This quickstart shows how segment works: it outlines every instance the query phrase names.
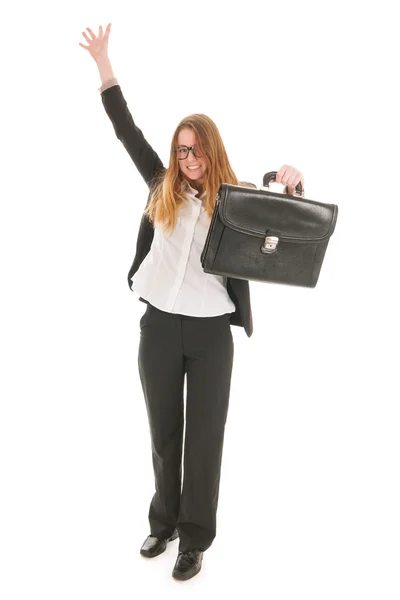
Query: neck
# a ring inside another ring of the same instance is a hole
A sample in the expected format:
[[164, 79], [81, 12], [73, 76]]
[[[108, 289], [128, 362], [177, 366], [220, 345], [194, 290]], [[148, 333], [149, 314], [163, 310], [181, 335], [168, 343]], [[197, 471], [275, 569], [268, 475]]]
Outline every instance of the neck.
[[203, 191], [203, 182], [197, 181], [192, 181], [194, 182], [189, 182], [189, 184], [201, 194]]

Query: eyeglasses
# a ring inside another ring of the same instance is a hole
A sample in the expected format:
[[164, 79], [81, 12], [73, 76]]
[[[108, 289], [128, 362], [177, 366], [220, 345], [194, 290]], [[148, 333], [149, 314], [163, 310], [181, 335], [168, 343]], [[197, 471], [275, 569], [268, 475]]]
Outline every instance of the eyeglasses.
[[191, 147], [187, 147], [187, 146], [182, 145], [175, 149], [175, 152], [178, 158], [178, 160], [182, 160], [187, 158], [189, 154], [189, 151], [192, 150], [192, 152], [195, 158], [199, 158], [203, 156], [202, 155], [195, 145]]

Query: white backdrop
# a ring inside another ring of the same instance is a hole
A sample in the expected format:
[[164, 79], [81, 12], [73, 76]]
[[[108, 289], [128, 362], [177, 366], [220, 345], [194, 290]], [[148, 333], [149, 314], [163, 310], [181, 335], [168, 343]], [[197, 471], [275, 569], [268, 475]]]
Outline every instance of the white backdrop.
[[[249, 593], [274, 600], [399, 599], [399, 507], [398, 264], [399, 174], [398, 161], [398, 35], [391, 2], [250, 2], [107, 2], [83, 0], [75, 5], [37, 2], [6, 9], [2, 21], [2, 67], [1, 320], [2, 364], [1, 387], [1, 595], [3, 599], [131, 599], [141, 594], [177, 598], [188, 587], [193, 598]], [[237, 177], [261, 185], [262, 175], [287, 163], [303, 171], [307, 198], [340, 205], [338, 219], [315, 290], [250, 282], [255, 334], [249, 339], [242, 328], [233, 327], [235, 355], [221, 478], [217, 538], [205, 554], [201, 574], [180, 584], [171, 578], [178, 542], [170, 544], [166, 553], [151, 561], [140, 556], [139, 549], [149, 532], [147, 514], [154, 488], [149, 431], [137, 365], [139, 320], [146, 307], [128, 287], [126, 276], [135, 253], [138, 229], [148, 189], [116, 135], [101, 103], [97, 65], [81, 46], [83, 30], [112, 22], [108, 54], [134, 119], [166, 165], [172, 134], [181, 118], [196, 111], [208, 114], [217, 123]]]

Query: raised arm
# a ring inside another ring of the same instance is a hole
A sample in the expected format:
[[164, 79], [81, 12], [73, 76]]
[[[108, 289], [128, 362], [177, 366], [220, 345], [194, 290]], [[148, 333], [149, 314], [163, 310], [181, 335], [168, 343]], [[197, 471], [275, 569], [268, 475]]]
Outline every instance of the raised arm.
[[138, 128], [133, 119], [119, 85], [115, 84], [101, 92], [102, 102], [106, 112], [112, 123], [117, 137], [122, 143], [145, 181], [150, 189], [152, 180], [164, 167], [162, 161], [145, 138], [141, 130]]
[[117, 138], [121, 141], [149, 188], [150, 188], [153, 180], [164, 168], [162, 161], [145, 138], [142, 132], [136, 125], [128, 108], [120, 87], [114, 75], [108, 55], [108, 41], [111, 25], [109, 23], [104, 34], [101, 25], [99, 29], [99, 35], [95, 36], [91, 29], [87, 28], [91, 38], [82, 32], [89, 45], [78, 44], [87, 49], [97, 64], [102, 84], [100, 89], [103, 106], [113, 125]]

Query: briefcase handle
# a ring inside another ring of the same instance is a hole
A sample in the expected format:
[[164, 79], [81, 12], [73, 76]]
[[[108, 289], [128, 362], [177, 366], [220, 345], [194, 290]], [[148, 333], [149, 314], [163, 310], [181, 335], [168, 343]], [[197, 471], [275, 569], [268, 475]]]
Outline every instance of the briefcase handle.
[[[275, 181], [276, 175], [277, 175], [277, 171], [272, 171], [266, 173], [263, 178], [263, 188], [269, 188], [269, 184], [271, 181]], [[303, 193], [302, 183], [300, 181], [296, 186], [295, 190], [297, 195], [301, 196]]]

